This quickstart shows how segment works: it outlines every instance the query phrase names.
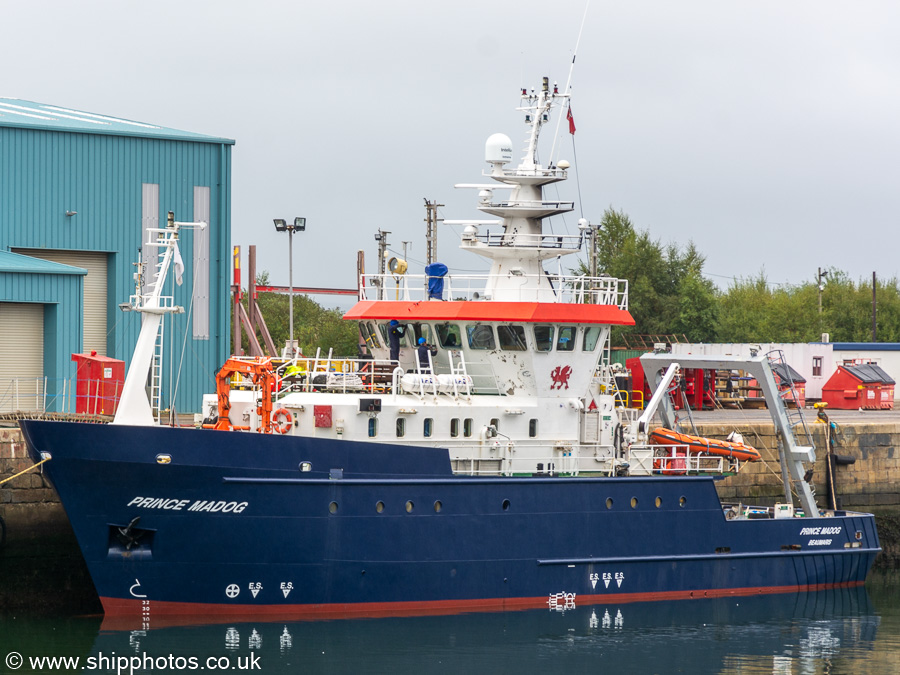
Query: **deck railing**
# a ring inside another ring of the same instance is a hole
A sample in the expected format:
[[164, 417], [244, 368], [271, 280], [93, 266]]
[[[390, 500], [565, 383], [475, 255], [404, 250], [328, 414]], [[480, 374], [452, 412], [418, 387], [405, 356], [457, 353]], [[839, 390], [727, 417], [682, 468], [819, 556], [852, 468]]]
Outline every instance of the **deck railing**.
[[[506, 300], [517, 293], [518, 301], [529, 302], [593, 304], [617, 306], [622, 309], [628, 309], [628, 281], [609, 277], [592, 277], [572, 275], [489, 275], [448, 275], [443, 277], [443, 289], [440, 297], [433, 297], [429, 294], [428, 283], [433, 277], [422, 275], [365, 274], [360, 276], [359, 300], [390, 300], [419, 302], [425, 300], [438, 301], [442, 300], [487, 301], [491, 299], [484, 289], [502, 285]], [[508, 285], [511, 279], [516, 281], [516, 289]]]

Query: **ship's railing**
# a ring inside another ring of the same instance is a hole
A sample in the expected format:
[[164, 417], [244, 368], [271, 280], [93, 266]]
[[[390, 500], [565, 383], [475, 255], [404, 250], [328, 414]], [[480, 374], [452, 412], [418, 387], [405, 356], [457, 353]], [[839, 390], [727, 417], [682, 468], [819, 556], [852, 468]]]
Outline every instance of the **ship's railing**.
[[[429, 293], [428, 282], [435, 277], [420, 275], [365, 274], [360, 276], [359, 300], [386, 300], [419, 302], [425, 300], [439, 301], [444, 300], [486, 301], [491, 299], [484, 289], [498, 285], [503, 285], [504, 298], [508, 299], [517, 293], [518, 301], [529, 302], [563, 303], [611, 305], [624, 309], [628, 306], [628, 281], [611, 277], [594, 277], [571, 275], [489, 275], [448, 275], [443, 278], [444, 283], [440, 297], [434, 297]], [[510, 278], [517, 280], [516, 288], [509, 287]], [[547, 285], [548, 279], [553, 286]]]
[[[536, 474], [577, 476], [585, 470], [581, 464], [584, 459], [594, 459], [598, 446], [590, 445], [567, 444], [563, 447], [555, 447], [546, 441], [532, 440], [495, 440], [486, 440], [478, 444], [450, 444], [449, 451], [453, 472], [458, 475], [477, 476], [503, 475], [507, 476]], [[590, 473], [610, 475], [614, 471], [614, 467], [599, 464], [590, 468]], [[612, 453], [612, 445], [608, 449]]]
[[653, 474], [672, 475], [697, 474], [724, 474], [738, 471], [740, 467], [740, 461], [732, 458], [693, 451], [686, 445], [639, 445], [635, 444], [629, 449], [648, 448], [652, 451], [653, 464], [652, 469]]
[[558, 210], [574, 210], [574, 201], [556, 201], [534, 200], [506, 200], [498, 202], [483, 202], [478, 205], [482, 208], [499, 209], [530, 209], [536, 211], [551, 209]]
[[366, 393], [377, 394], [394, 394], [397, 387], [395, 372], [399, 367], [399, 362], [386, 359], [357, 359], [329, 357], [297, 358], [274, 362], [277, 381], [276, 400], [292, 392]]
[[[567, 170], [556, 168], [540, 168], [536, 167], [531, 169], [518, 168], [514, 169], [505, 169], [499, 175], [505, 176], [513, 178], [518, 177], [552, 177], [564, 180], [567, 176]], [[495, 178], [499, 174], [487, 171], [483, 171], [482, 175], [489, 178]]]
[[581, 235], [530, 234], [522, 233], [487, 232], [482, 234], [471, 235], [470, 239], [474, 239], [490, 247], [513, 247], [539, 249], [549, 249], [580, 250], [583, 239]]
[[[408, 373], [424, 378], [417, 384], [414, 380], [408, 391], [401, 386], [400, 380], [406, 373], [398, 361], [386, 359], [363, 359], [341, 358], [332, 356], [278, 360], [273, 360], [277, 378], [276, 401], [286, 395], [293, 392], [364, 393], [385, 395], [406, 393], [411, 394], [444, 394], [455, 397], [477, 393], [498, 393], [496, 378], [492, 371], [486, 372], [476, 367], [474, 373], [461, 354], [448, 365], [444, 363], [433, 364], [434, 375], [454, 375], [462, 379], [454, 379], [449, 387], [439, 387], [429, 371], [422, 371], [418, 366]], [[231, 387], [255, 387], [250, 381], [237, 376]]]
[[[611, 476], [630, 466], [630, 453], [618, 458], [614, 447], [591, 444], [567, 444], [552, 446], [545, 441], [535, 441], [487, 439], [478, 444], [450, 444], [448, 448], [454, 473], [471, 476], [537, 474], [578, 476], [583, 474]], [[729, 458], [690, 451], [686, 446], [633, 445], [632, 448], [649, 450], [653, 465], [646, 467], [648, 473], [659, 475], [719, 475], [736, 472], [740, 469], [740, 462]]]

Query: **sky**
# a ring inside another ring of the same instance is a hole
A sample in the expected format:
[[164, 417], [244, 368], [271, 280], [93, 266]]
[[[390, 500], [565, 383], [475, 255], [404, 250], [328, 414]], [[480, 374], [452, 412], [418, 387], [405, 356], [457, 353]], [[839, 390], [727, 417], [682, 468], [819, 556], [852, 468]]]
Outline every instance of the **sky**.
[[[482, 182], [484, 142], [494, 132], [506, 133], [522, 148], [525, 128], [517, 107], [521, 87], [537, 87], [543, 75], [564, 85], [578, 43], [571, 93], [577, 131], [573, 139], [562, 124], [557, 158], [571, 161], [570, 179], [547, 197], [578, 201], [575, 212], [544, 227], [575, 234], [579, 216], [595, 222], [612, 206], [664, 244], [693, 242], [706, 257], [705, 273], [721, 287], [762, 274], [774, 285], [814, 281], [818, 268], [844, 270], [852, 279], [900, 277], [896, 242], [900, 197], [900, 3], [887, 1], [663, 0], [600, 1], [468, 0], [426, 3], [403, 0], [314, 2], [207, 0], [81, 0], [77, 3], [0, 0], [4, 26], [0, 94], [237, 140], [233, 149], [232, 244], [257, 246], [257, 266], [275, 285], [288, 285], [287, 235], [275, 232], [272, 218], [306, 217], [307, 231], [294, 236], [294, 285], [355, 288], [356, 250], [364, 249], [369, 272], [376, 266], [375, 230], [386, 230], [395, 253], [407, 240], [411, 274], [423, 272], [425, 199], [439, 202], [444, 219], [478, 218], [474, 191], [454, 189], [454, 183]], [[437, 257], [455, 270], [486, 271], [483, 259], [457, 249], [460, 226], [440, 225]], [[549, 156], [556, 119], [544, 134], [542, 159]], [[330, 307], [342, 302], [333, 297], [318, 299]]]

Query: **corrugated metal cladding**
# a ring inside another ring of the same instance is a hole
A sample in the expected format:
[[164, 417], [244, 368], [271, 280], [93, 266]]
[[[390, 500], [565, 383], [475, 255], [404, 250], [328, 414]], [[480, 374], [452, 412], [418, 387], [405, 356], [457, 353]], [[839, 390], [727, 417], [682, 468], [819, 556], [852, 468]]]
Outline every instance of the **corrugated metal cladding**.
[[[163, 367], [162, 406], [170, 406], [174, 380], [178, 379], [178, 412], [200, 411], [202, 393], [214, 391], [214, 375], [229, 353], [229, 321], [231, 140], [208, 137], [49, 106], [0, 99], [0, 247], [7, 250], [25, 250], [40, 257], [75, 264], [88, 270], [78, 301], [62, 302], [57, 298], [37, 298], [35, 285], [12, 277], [41, 276], [0, 271], [0, 302], [44, 302], [44, 350], [60, 350], [44, 358], [44, 376], [61, 379], [75, 376], [70, 353], [94, 350], [128, 362], [140, 329], [140, 316], [117, 309], [135, 292], [133, 274], [141, 252], [145, 226], [157, 227], [170, 210], [178, 221], [192, 221], [199, 212], [210, 222], [202, 237], [185, 231], [179, 241], [185, 268], [183, 286], [172, 285], [177, 304], [194, 310], [168, 319], [164, 333], [167, 358], [186, 353], [181, 372]], [[66, 326], [77, 337], [45, 339], [60, 326]], [[91, 286], [103, 276], [95, 263], [106, 260], [105, 290]], [[70, 117], [51, 122], [47, 119], [62, 109]], [[97, 305], [106, 305], [102, 323], [96, 311]], [[148, 271], [153, 272], [155, 260], [149, 260]]]

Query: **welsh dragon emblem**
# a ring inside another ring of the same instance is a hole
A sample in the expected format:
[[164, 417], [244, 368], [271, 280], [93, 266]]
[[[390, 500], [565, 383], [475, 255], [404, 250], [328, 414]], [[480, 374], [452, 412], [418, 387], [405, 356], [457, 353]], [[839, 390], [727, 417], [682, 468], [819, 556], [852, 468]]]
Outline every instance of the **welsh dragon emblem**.
[[571, 366], [559, 367], [558, 365], [551, 373], [552, 384], [550, 388], [551, 390], [556, 389], [568, 389], [569, 387], [568, 381], [572, 371]]

